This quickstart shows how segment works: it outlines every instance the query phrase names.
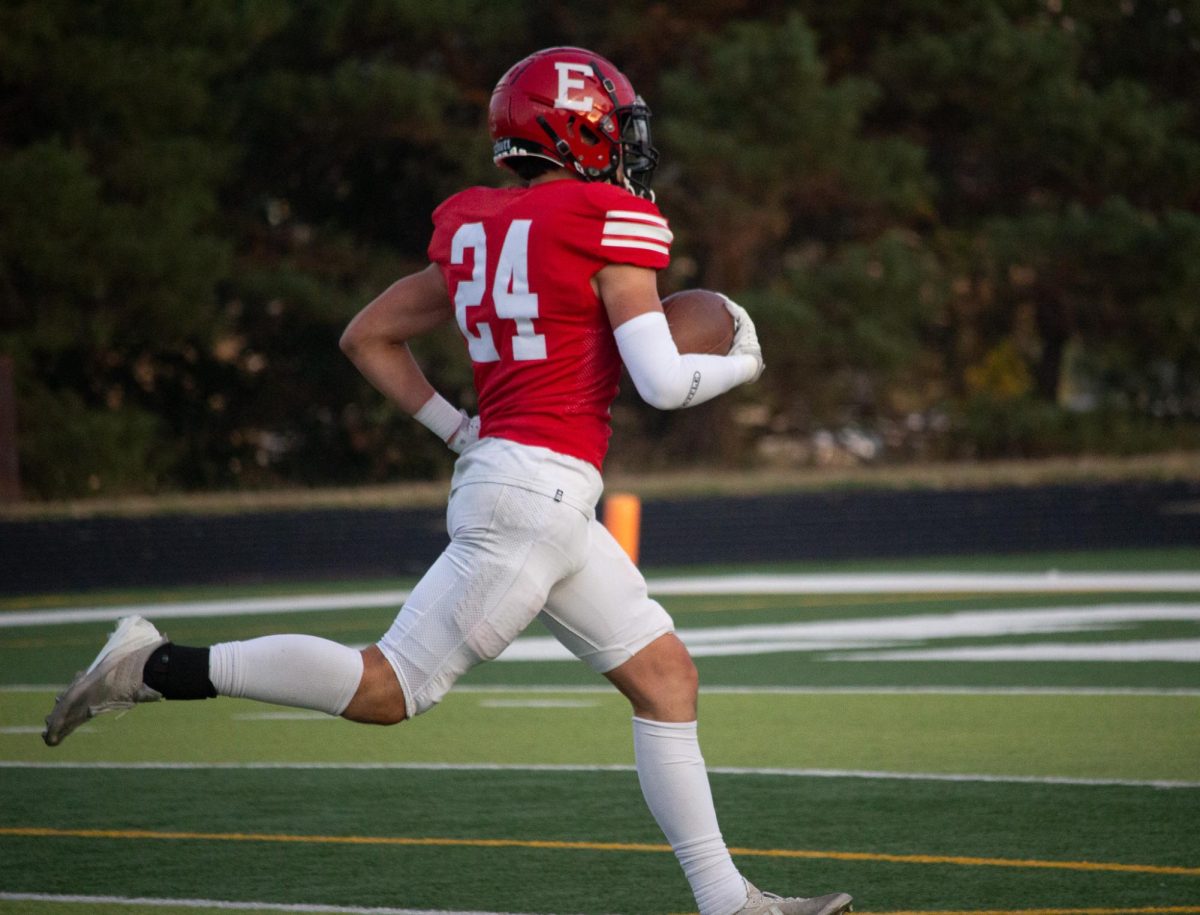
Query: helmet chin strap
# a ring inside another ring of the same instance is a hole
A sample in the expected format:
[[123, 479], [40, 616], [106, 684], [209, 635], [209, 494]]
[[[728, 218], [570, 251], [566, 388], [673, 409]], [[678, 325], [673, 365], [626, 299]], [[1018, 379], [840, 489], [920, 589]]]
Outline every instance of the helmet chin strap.
[[594, 58], [589, 62], [598, 80], [608, 96], [612, 104], [614, 110], [620, 107], [616, 93], [616, 87], [614, 82], [604, 74], [598, 62]]
[[620, 107], [616, 92], [615, 83], [605, 74], [597, 60], [593, 58], [590, 62], [592, 69], [610, 101], [612, 108], [610, 115], [616, 128], [617, 140], [615, 146], [618, 160], [610, 166], [611, 175], [607, 178], [611, 183], [618, 184], [638, 196], [643, 196], [640, 190], [634, 186], [626, 174], [624, 168], [624, 149], [620, 134], [620, 124], [616, 117], [616, 113]]
[[545, 117], [539, 115], [536, 120], [550, 140], [552, 145], [565, 165], [569, 165], [586, 178], [586, 171], [572, 152], [567, 142], [556, 133]]
[[573, 168], [587, 181], [603, 180], [615, 183], [618, 168], [620, 164], [620, 147], [617, 143], [618, 157], [615, 163], [610, 164], [609, 168], [603, 171], [596, 169], [585, 168], [571, 150], [569, 144], [559, 136], [544, 116], [538, 116], [536, 121], [549, 138], [556, 152], [561, 158], [564, 164]]

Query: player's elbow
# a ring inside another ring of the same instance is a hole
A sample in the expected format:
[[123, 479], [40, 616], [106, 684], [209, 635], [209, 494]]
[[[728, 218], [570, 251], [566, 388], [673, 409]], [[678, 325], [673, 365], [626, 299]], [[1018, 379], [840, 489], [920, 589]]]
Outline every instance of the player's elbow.
[[346, 356], [352, 359], [361, 348], [362, 343], [359, 335], [356, 331], [353, 321], [343, 332], [339, 340], [339, 348]]
[[648, 392], [639, 392], [643, 400], [648, 404], [658, 410], [673, 410], [678, 408], [679, 404], [677, 400], [660, 391], [652, 391]]
[[361, 357], [379, 342], [379, 337], [371, 333], [368, 323], [356, 318], [344, 330], [339, 340], [340, 349], [351, 361], [358, 362]]
[[640, 378], [635, 383], [639, 395], [648, 405], [660, 410], [674, 410], [689, 406], [699, 379], [698, 371], [693, 378], [684, 377], [679, 379], [665, 378]]

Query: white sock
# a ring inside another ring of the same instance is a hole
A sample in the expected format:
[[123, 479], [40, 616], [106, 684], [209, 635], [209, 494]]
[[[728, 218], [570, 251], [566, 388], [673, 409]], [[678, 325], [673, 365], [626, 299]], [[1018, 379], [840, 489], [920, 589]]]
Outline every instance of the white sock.
[[212, 645], [209, 658], [209, 678], [219, 695], [243, 698], [321, 711], [340, 716], [354, 696], [362, 677], [363, 663], [359, 652], [338, 643], [313, 636], [286, 634]]
[[719, 829], [704, 761], [699, 747], [696, 722], [674, 723], [652, 721], [634, 716], [633, 721], [635, 755], [640, 784], [647, 804], [675, 853], [695, 896], [700, 915], [731, 915], [743, 907], [747, 899], [746, 884], [731, 859]]

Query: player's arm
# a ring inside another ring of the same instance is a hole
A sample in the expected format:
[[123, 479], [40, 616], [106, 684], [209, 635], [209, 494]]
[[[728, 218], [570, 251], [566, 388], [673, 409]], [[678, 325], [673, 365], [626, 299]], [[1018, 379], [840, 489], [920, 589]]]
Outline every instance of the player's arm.
[[679, 409], [705, 402], [740, 384], [757, 379], [762, 369], [762, 360], [752, 322], [741, 308], [733, 304], [736, 328], [734, 344], [729, 355], [680, 354], [670, 333], [657, 291], [657, 273], [649, 268], [623, 264], [609, 264], [595, 274], [596, 289], [605, 306], [621, 356], [641, 397], [658, 409]]
[[458, 451], [468, 443], [463, 437], [478, 433], [477, 419], [472, 430], [470, 419], [434, 390], [410, 351], [408, 340], [429, 332], [454, 318], [454, 312], [440, 268], [431, 264], [427, 268], [398, 280], [355, 316], [342, 334], [339, 346], [360, 371], [377, 389]]

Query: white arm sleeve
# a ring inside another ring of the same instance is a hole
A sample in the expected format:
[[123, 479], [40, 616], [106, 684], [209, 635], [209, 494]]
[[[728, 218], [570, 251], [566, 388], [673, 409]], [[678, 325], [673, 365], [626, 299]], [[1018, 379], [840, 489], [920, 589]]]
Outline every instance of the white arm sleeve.
[[754, 378], [758, 370], [758, 362], [750, 355], [727, 356], [679, 353], [663, 313], [655, 311], [641, 314], [620, 325], [613, 332], [619, 351], [640, 396], [649, 404], [659, 409], [679, 409], [700, 404]]

